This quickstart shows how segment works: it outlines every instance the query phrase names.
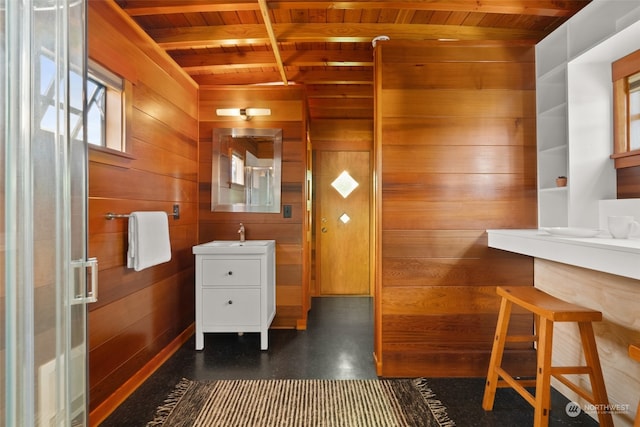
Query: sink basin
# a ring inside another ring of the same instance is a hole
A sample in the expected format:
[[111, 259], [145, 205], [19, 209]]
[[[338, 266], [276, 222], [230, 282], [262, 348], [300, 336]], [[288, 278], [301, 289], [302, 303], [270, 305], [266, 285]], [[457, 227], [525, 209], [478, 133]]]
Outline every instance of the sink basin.
[[236, 241], [214, 241], [203, 245], [209, 245], [219, 247], [230, 247], [253, 246], [264, 246], [268, 245], [270, 241], [260, 240], [251, 240], [242, 242]]
[[266, 252], [275, 245], [275, 240], [247, 240], [243, 242], [237, 241], [223, 241], [214, 241], [195, 246], [193, 248], [193, 254], [243, 254], [254, 253], [258, 254]]

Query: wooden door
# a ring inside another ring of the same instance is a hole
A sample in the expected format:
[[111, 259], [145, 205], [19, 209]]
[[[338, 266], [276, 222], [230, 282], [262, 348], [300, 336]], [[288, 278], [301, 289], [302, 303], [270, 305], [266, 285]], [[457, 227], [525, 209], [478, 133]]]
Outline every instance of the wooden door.
[[[316, 200], [317, 204], [316, 229], [316, 278], [320, 295], [370, 295], [369, 275], [370, 271], [370, 167], [369, 152], [350, 152], [318, 151], [316, 155]], [[339, 186], [340, 179], [345, 180], [344, 189]], [[353, 189], [348, 188], [350, 182], [354, 185]]]

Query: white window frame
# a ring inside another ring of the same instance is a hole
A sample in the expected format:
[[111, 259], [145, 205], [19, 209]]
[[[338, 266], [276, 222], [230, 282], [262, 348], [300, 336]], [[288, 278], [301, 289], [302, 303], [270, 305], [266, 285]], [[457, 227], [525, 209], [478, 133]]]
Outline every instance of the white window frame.
[[[89, 60], [88, 74], [88, 78], [104, 86], [106, 90], [105, 95], [105, 104], [104, 121], [102, 124], [104, 134], [99, 145], [93, 145], [100, 147], [121, 152], [126, 152], [126, 100], [125, 81], [119, 76], [94, 61]], [[91, 107], [92, 99], [87, 99], [88, 111]], [[90, 125], [89, 119], [86, 126]], [[88, 134], [92, 131], [88, 129]]]

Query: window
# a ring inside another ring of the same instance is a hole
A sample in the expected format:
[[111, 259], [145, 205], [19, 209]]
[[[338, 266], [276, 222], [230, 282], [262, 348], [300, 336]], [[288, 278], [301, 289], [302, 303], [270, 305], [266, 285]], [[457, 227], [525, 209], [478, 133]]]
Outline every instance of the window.
[[615, 160], [616, 169], [640, 165], [640, 50], [615, 61], [612, 65], [614, 116], [614, 152], [611, 157]]
[[60, 86], [56, 87], [56, 65], [52, 58], [43, 52], [40, 56], [39, 81], [40, 85], [39, 90], [41, 102], [37, 110], [40, 118], [39, 123], [40, 130], [46, 132], [57, 133], [56, 127], [63, 129], [68, 124], [72, 139], [82, 139], [82, 108], [80, 92], [82, 87], [82, 79], [81, 75], [72, 71], [70, 75], [69, 89], [72, 93], [70, 97], [71, 102], [68, 106], [69, 110], [69, 122], [65, 123], [60, 108], [56, 100], [65, 93], [65, 89], [62, 85], [67, 83], [63, 80], [59, 81]]
[[123, 79], [96, 63], [90, 61], [87, 85], [87, 139], [90, 144], [122, 152], [126, 151], [125, 140], [125, 116], [124, 112], [125, 96]]
[[629, 100], [629, 115], [628, 119], [629, 125], [629, 140], [630, 150], [635, 150], [640, 149], [640, 72], [628, 78]]
[[245, 182], [245, 177], [244, 158], [240, 154], [236, 152], [232, 152], [231, 157], [231, 183], [244, 186]]

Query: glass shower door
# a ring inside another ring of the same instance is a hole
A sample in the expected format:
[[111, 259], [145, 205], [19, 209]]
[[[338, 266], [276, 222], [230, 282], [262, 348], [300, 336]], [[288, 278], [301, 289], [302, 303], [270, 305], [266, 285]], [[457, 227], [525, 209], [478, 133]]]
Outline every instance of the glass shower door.
[[3, 339], [0, 356], [0, 376], [3, 385], [0, 403], [0, 423], [9, 426], [87, 426], [87, 303], [95, 299], [95, 288], [89, 282], [97, 275], [89, 274], [96, 261], [86, 259], [87, 247], [87, 152], [84, 123], [86, 73], [85, 58], [86, 9], [84, 0], [0, 0], [1, 29], [0, 50], [2, 57], [0, 96], [0, 130], [2, 134], [0, 161], [4, 167], [0, 182], [2, 204], [0, 209], [1, 265], [0, 289]]

